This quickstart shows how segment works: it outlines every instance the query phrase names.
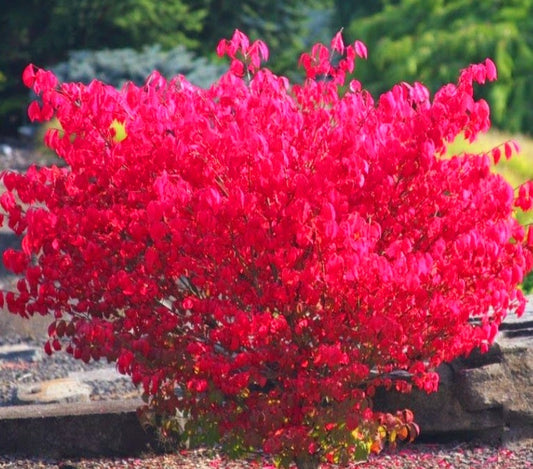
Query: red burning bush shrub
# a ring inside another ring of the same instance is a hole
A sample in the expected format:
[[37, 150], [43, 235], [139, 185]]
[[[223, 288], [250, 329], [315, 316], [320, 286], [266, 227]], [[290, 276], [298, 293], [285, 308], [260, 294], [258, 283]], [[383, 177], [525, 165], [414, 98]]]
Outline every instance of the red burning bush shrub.
[[[10, 312], [23, 316], [52, 315], [47, 352], [62, 349], [85, 361], [107, 358], [143, 388], [152, 407], [170, 418], [178, 409], [189, 417], [187, 430], [199, 440], [220, 440], [236, 452], [259, 447], [280, 457], [281, 462], [316, 460], [344, 462], [380, 450], [384, 439], [409, 438], [418, 433], [410, 412], [384, 416], [372, 411], [371, 398], [378, 385], [410, 391], [412, 384], [431, 393], [439, 386], [435, 367], [477, 347], [487, 350], [508, 310], [524, 311], [524, 299], [517, 286], [532, 265], [532, 237], [513, 217], [513, 205], [528, 206], [529, 185], [514, 198], [513, 189], [490, 169], [490, 158], [513, 153], [511, 141], [489, 154], [464, 154], [444, 159], [445, 146], [461, 133], [471, 140], [489, 128], [489, 105], [473, 98], [473, 85], [497, 78], [491, 60], [462, 70], [457, 84], [444, 85], [431, 100], [424, 85], [401, 83], [376, 100], [354, 80], [341, 92], [346, 74], [353, 71], [356, 56], [367, 55], [363, 43], [345, 46], [339, 33], [329, 48], [319, 44], [300, 59], [308, 78], [298, 86], [260, 66], [269, 53], [263, 42], [252, 43], [238, 30], [230, 41], [222, 41], [217, 50], [231, 58], [231, 69], [208, 90], [195, 87], [179, 76], [168, 82], [154, 71], [141, 88], [128, 83], [120, 91], [95, 80], [91, 84], [59, 83], [51, 73], [29, 65], [23, 79], [41, 97], [28, 108], [32, 120], [59, 119], [61, 130], [50, 130], [44, 140], [67, 163], [65, 167], [30, 168], [26, 174], [3, 173], [6, 191], [0, 198], [10, 228], [23, 237], [22, 252], [10, 250], [3, 255], [6, 267], [23, 275], [15, 292], [3, 294]], [[406, 370], [412, 378], [395, 378], [396, 370]]]

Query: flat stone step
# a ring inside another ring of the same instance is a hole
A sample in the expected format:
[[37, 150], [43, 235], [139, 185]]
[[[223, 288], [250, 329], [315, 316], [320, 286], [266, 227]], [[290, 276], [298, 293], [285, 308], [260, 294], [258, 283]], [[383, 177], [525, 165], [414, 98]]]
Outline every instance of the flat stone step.
[[500, 330], [513, 330], [525, 328], [525, 329], [533, 327], [533, 306], [531, 298], [527, 304], [524, 312], [521, 317], [518, 317], [514, 314], [510, 314], [505, 318], [500, 327]]
[[514, 348], [533, 347], [533, 297], [529, 296], [525, 311], [521, 317], [518, 317], [514, 314], [509, 314], [500, 326], [499, 331], [496, 337], [496, 341], [503, 349]]
[[159, 447], [157, 438], [153, 432], [142, 427], [136, 413], [136, 409], [144, 404], [139, 398], [120, 401], [107, 401], [97, 402], [0, 407], [0, 453], [6, 455], [15, 454], [32, 457], [67, 458], [99, 456], [133, 456]]
[[533, 324], [532, 327], [508, 330], [504, 330], [502, 333], [505, 337], [510, 338], [521, 338], [533, 337]]

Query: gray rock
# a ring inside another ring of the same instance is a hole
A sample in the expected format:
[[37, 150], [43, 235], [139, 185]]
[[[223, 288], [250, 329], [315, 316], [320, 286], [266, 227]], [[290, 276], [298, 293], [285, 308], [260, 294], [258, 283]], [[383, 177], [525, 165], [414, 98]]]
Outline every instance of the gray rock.
[[42, 350], [38, 347], [32, 346], [25, 344], [17, 344], [13, 345], [0, 345], [0, 361], [15, 361], [17, 360], [29, 362], [37, 362], [42, 360], [43, 356]]
[[89, 402], [92, 390], [91, 386], [74, 378], [61, 378], [38, 383], [21, 385], [17, 386], [16, 399], [20, 404], [42, 404], [58, 403]]
[[140, 399], [119, 401], [59, 404], [0, 407], [0, 454], [20, 454], [57, 459], [102, 456], [134, 456], [158, 447], [158, 440], [155, 433], [146, 431], [142, 428], [135, 410], [144, 404]]
[[4, 156], [11, 157], [13, 153], [13, 149], [10, 145], [6, 144], [0, 144], [0, 155]]
[[29, 139], [34, 137], [36, 132], [36, 126], [29, 125], [19, 126], [18, 131], [19, 135], [25, 138]]
[[503, 406], [496, 406], [483, 412], [473, 412], [466, 410], [456, 395], [457, 383], [457, 378], [452, 366], [444, 364], [438, 370], [441, 379], [438, 391], [430, 395], [416, 388], [409, 394], [402, 394], [395, 392], [386, 392], [382, 390], [376, 394], [374, 401], [375, 409], [388, 412], [393, 412], [400, 409], [408, 408], [414, 412], [415, 420], [421, 429], [420, 438], [425, 441], [463, 439], [476, 439], [491, 440], [500, 438], [505, 425]]
[[416, 390], [407, 395], [391, 392], [379, 391], [375, 398], [375, 409], [389, 412], [405, 408], [411, 409], [415, 415], [415, 420], [421, 428], [421, 439], [434, 440], [469, 440], [478, 439], [488, 442], [503, 442], [509, 445], [533, 444], [533, 306], [531, 300], [522, 318], [511, 315], [504, 322], [494, 344], [487, 353], [473, 352], [470, 356], [458, 358], [448, 365], [443, 365], [437, 370], [440, 377], [440, 386], [436, 393], [428, 395], [422, 391]]
[[506, 372], [504, 364], [500, 363], [494, 363], [477, 368], [465, 369], [459, 371], [456, 376], [456, 396], [465, 410], [472, 412], [478, 412], [486, 409], [497, 408], [508, 403], [515, 393], [514, 384]]

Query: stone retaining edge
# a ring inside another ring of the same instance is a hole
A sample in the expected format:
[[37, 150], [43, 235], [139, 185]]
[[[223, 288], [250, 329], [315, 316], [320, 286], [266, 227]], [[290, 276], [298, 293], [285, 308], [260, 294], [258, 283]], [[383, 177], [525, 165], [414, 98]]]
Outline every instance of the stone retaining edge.
[[[128, 400], [96, 401], [76, 403], [0, 407], [0, 454], [59, 459], [63, 458], [92, 457], [134, 456], [149, 452], [160, 452], [165, 450], [154, 431], [144, 429], [138, 419], [136, 410], [144, 404], [141, 399], [126, 399]], [[533, 443], [533, 427], [528, 416], [526, 425], [514, 431], [506, 430], [498, 418], [495, 427], [488, 426], [477, 431], [456, 429], [451, 432], [445, 433], [438, 431], [423, 431], [414, 443], [447, 443], [451, 441], [470, 441], [474, 440], [494, 444], [494, 436], [498, 436], [499, 443], [509, 447]], [[504, 409], [493, 409], [499, 414]]]
[[35, 456], [54, 458], [87, 457], [96, 456], [134, 456], [143, 452], [158, 450], [158, 442], [154, 433], [143, 429], [138, 419], [136, 411], [143, 403], [140, 399], [130, 399], [122, 401], [102, 401], [79, 403], [0, 407], [0, 455], [14, 454], [31, 457]]

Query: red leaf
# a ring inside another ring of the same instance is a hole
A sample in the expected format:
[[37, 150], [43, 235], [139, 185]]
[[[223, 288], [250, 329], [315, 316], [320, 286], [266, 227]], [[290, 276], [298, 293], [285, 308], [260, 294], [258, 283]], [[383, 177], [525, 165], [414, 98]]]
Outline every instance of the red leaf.
[[331, 49], [339, 53], [339, 54], [343, 54], [345, 48], [342, 36], [342, 30], [340, 30], [340, 31], [336, 33], [332, 40], [330, 45]]
[[489, 81], [493, 81], [497, 79], [497, 71], [496, 67], [494, 63], [491, 59], [487, 58], [485, 61], [486, 74], [487, 78]]
[[366, 59], [368, 54], [367, 51], [366, 45], [362, 42], [357, 40], [354, 44], [356, 55], [361, 58]]
[[28, 116], [30, 120], [30, 121], [34, 122], [35, 121], [43, 121], [42, 113], [41, 109], [39, 105], [36, 101], [32, 101], [34, 102], [31, 102], [28, 108]]
[[510, 142], [506, 142], [504, 145], [504, 147], [505, 155], [506, 159], [510, 159], [512, 155], [513, 151], [513, 150], [512, 146]]
[[499, 160], [500, 162], [501, 155], [501, 151], [499, 147], [497, 147], [491, 150], [491, 151], [494, 163], [494, 164], [498, 164]]
[[29, 257], [23, 252], [19, 251], [9, 248], [3, 253], [3, 260], [5, 267], [11, 271], [15, 274], [20, 274], [24, 272], [28, 265]]
[[35, 68], [33, 64], [29, 64], [24, 69], [22, 77], [24, 85], [29, 88], [32, 88], [34, 84], [36, 76], [36, 73]]
[[216, 52], [219, 57], [223, 57], [226, 54], [227, 50], [227, 40], [223, 39], [219, 41], [219, 42], [216, 49]]

